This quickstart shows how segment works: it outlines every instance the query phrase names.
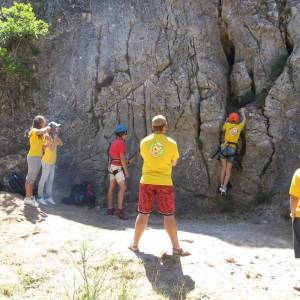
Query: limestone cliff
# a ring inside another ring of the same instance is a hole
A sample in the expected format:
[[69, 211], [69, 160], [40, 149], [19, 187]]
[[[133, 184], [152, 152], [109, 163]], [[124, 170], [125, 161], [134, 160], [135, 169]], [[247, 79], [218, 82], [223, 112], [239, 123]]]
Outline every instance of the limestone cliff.
[[[258, 194], [262, 193], [272, 196], [275, 204], [287, 200], [287, 189], [294, 169], [298, 167], [300, 148], [299, 98], [300, 94], [300, 1], [236, 0], [204, 0], [200, 1], [184, 0], [146, 0], [142, 1], [114, 0], [108, 1], [56, 0], [43, 3], [32, 1], [41, 17], [51, 23], [51, 33], [39, 43], [41, 51], [36, 64], [36, 84], [14, 102], [14, 110], [4, 104], [1, 111], [0, 146], [1, 173], [5, 175], [15, 162], [24, 168], [24, 155], [27, 145], [23, 133], [35, 113], [43, 113], [49, 118], [63, 123], [62, 137], [66, 144], [59, 155], [57, 178], [60, 183], [77, 177], [92, 179], [99, 188], [99, 196], [104, 194], [107, 182], [106, 170], [107, 148], [113, 136], [113, 128], [120, 121], [129, 127], [128, 149], [132, 154], [138, 147], [139, 141], [150, 132], [150, 119], [157, 113], [165, 114], [169, 119], [170, 134], [178, 143], [181, 156], [180, 163], [173, 174], [179, 202], [183, 206], [187, 203], [196, 205], [199, 209], [213, 207], [219, 178], [219, 161], [208, 159], [219, 146], [221, 126], [228, 112], [246, 105], [247, 118], [246, 143], [240, 168], [235, 170], [232, 178], [233, 188], [231, 194], [236, 201], [242, 203], [253, 203]], [[135, 200], [141, 171], [139, 162], [131, 171], [129, 183], [131, 198]], [[278, 72], [283, 61], [284, 68]]]

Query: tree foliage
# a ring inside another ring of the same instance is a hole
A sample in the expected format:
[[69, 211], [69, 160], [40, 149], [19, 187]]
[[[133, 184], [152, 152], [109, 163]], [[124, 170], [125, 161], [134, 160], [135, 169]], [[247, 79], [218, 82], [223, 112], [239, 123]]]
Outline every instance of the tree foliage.
[[31, 5], [27, 4], [14, 2], [10, 8], [2, 7], [0, 11], [0, 71], [12, 75], [12, 74], [27, 75], [30, 73], [30, 68], [26, 63], [24, 57], [24, 47], [32, 48], [32, 43], [40, 37], [46, 35], [48, 32], [48, 24], [42, 20], [37, 19]]

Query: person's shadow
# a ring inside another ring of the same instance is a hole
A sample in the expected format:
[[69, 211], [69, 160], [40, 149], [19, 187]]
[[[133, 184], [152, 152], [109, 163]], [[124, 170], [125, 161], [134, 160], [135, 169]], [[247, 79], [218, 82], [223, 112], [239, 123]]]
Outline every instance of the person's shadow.
[[190, 276], [183, 274], [180, 257], [164, 254], [160, 257], [155, 256], [151, 254], [147, 254], [142, 252], [135, 252], [136, 256], [142, 260], [145, 268], [146, 275], [151, 284], [154, 291], [164, 296], [171, 300], [182, 300], [186, 299], [187, 293], [191, 291], [195, 288], [195, 283]]
[[47, 214], [44, 212], [39, 208], [35, 208], [28, 205], [24, 205], [24, 209], [23, 212], [26, 219], [33, 224], [39, 223], [45, 221], [46, 217], [47, 219]]

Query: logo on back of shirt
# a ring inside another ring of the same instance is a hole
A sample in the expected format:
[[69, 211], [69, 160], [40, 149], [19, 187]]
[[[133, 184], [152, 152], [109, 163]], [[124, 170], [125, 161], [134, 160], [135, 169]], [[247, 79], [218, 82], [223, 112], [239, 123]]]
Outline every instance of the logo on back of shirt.
[[164, 152], [164, 148], [163, 144], [159, 142], [157, 142], [153, 143], [150, 147], [150, 154], [154, 157], [160, 157]]
[[238, 129], [234, 127], [231, 129], [230, 130], [230, 135], [235, 136], [238, 134]]

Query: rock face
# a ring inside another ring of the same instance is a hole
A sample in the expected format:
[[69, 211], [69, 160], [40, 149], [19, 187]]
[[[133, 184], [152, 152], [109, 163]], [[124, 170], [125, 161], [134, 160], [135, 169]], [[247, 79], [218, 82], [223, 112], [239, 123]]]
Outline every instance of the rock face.
[[[129, 127], [128, 151], [132, 154], [138, 147], [139, 140], [151, 132], [150, 121], [155, 114], [161, 113], [166, 115], [169, 121], [169, 135], [178, 142], [181, 158], [174, 174], [179, 206], [187, 207], [191, 204], [201, 209], [213, 207], [219, 176], [220, 167], [218, 160], [208, 160], [218, 147], [221, 137], [220, 130], [228, 112], [237, 108], [235, 99], [251, 91], [256, 101], [246, 106], [247, 117], [246, 144], [240, 170], [233, 170], [233, 184], [232, 197], [238, 202], [253, 203], [259, 193], [271, 194], [278, 202], [287, 200], [287, 189], [291, 176], [299, 161], [299, 137], [300, 56], [300, 4], [296, 1], [284, 1], [284, 5], [274, 1], [242, 0], [164, 1], [126, 1], [122, 0], [100, 1], [55, 0], [38, 7], [39, 14], [51, 23], [51, 32], [41, 43], [36, 72], [39, 87], [34, 87], [27, 93], [31, 103], [18, 105], [13, 114], [4, 107], [1, 112], [0, 145], [0, 156], [16, 154], [26, 149], [27, 143], [23, 136], [24, 129], [30, 126], [31, 118], [38, 113], [43, 113], [49, 118], [63, 123], [62, 138], [66, 144], [59, 154], [57, 181], [70, 183], [87, 177], [97, 185], [100, 196], [105, 194], [107, 183], [107, 148], [113, 136], [113, 128], [120, 121]], [[131, 176], [128, 183], [131, 200], [136, 199], [141, 167], [140, 162], [130, 170]], [[283, 72], [274, 75], [274, 69], [283, 56], [288, 57]]]

